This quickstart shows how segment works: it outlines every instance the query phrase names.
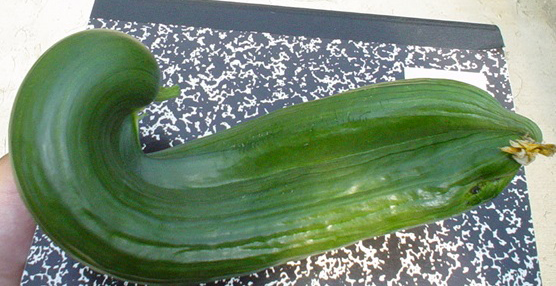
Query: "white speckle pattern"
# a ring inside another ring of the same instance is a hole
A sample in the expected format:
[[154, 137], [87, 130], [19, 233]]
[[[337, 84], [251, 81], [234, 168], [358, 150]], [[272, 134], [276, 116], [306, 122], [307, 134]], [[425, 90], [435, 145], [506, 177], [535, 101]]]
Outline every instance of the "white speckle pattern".
[[[90, 28], [105, 28], [123, 31], [142, 41], [155, 55], [160, 65], [165, 85], [181, 85], [181, 97], [148, 106], [140, 128], [144, 151], [150, 152], [166, 148], [228, 128], [280, 108], [320, 98], [364, 85], [404, 78], [404, 67], [434, 68], [446, 70], [480, 72], [488, 78], [488, 90], [508, 108], [513, 108], [506, 64], [502, 50], [462, 50], [280, 35], [256, 32], [218, 30], [206, 28], [148, 23], [127, 22], [92, 18]], [[520, 173], [502, 194], [491, 202], [461, 215], [439, 222], [366, 240], [299, 261], [294, 261], [249, 275], [214, 282], [207, 285], [541, 285], [535, 241], [524, 174]], [[134, 285], [95, 272], [70, 258], [38, 229], [23, 278], [23, 285]], [[355, 187], [346, 192], [357, 191]]]

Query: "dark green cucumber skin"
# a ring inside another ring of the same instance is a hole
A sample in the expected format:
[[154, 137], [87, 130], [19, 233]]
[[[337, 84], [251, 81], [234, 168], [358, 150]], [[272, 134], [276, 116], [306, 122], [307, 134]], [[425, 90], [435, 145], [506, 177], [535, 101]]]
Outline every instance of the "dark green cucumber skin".
[[486, 92], [456, 81], [425, 79], [378, 84], [277, 111], [221, 132], [155, 153], [142, 154], [132, 114], [156, 98], [160, 78], [156, 61], [146, 48], [129, 36], [109, 30], [90, 30], [72, 35], [55, 45], [38, 60], [22, 83], [13, 110], [10, 128], [10, 152], [21, 195], [37, 222], [50, 238], [73, 257], [99, 271], [132, 281], [158, 283], [195, 283], [247, 273], [353, 243], [359, 240], [447, 218], [461, 213], [497, 196], [512, 179], [521, 166], [498, 149], [527, 134], [539, 142], [543, 139], [539, 128], [531, 121], [505, 109]]

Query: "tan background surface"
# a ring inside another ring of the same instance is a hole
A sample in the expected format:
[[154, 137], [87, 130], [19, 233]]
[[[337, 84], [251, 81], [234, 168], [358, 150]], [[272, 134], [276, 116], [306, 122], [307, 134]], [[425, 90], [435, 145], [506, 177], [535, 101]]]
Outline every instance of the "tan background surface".
[[[511, 82], [513, 90], [517, 112], [529, 117], [539, 124], [545, 135], [545, 142], [556, 143], [556, 17], [556, 0], [396, 0], [383, 1], [371, 0], [235, 0], [235, 2], [255, 3], [353, 12], [484, 23], [498, 25], [505, 40]], [[27, 71], [38, 57], [55, 42], [72, 33], [85, 29], [93, 4], [95, 0], [0, 0], [0, 156], [8, 152], [7, 140], [10, 111], [18, 87]], [[541, 158], [526, 168], [540, 262], [542, 280], [545, 285], [556, 285], [556, 158]]]

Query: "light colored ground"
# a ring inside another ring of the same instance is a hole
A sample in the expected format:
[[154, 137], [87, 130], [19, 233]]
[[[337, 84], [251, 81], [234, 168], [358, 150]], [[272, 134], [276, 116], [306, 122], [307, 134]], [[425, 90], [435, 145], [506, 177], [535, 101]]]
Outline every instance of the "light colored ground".
[[[556, 143], [556, 81], [553, 76], [556, 72], [556, 0], [409, 0], [236, 0], [238, 2], [267, 4], [366, 13], [473, 22], [493, 24], [500, 26], [505, 42], [517, 112], [529, 117], [539, 124], [545, 135], [545, 141]], [[56, 1], [40, 0], [0, 0], [0, 156], [7, 152], [7, 139], [10, 110], [18, 87], [24, 76], [35, 60], [51, 45], [65, 36], [84, 29], [87, 23], [94, 0], [60, 0]], [[556, 187], [556, 159], [539, 158], [536, 162], [526, 167], [540, 261], [542, 279], [545, 285], [556, 285]]]

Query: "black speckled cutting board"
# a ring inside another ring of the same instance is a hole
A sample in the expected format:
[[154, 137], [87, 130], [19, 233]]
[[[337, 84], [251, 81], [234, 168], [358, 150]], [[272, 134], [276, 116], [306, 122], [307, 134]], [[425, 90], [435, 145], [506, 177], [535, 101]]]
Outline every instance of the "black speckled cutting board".
[[[446, 71], [457, 78], [459, 74], [473, 74], [483, 78], [487, 90], [509, 109], [514, 108], [501, 36], [497, 26], [324, 11], [206, 1], [166, 0], [97, 0], [90, 19], [90, 28], [104, 28], [122, 31], [136, 37], [154, 53], [162, 71], [164, 85], [181, 85], [181, 96], [170, 101], [150, 104], [141, 123], [141, 139], [145, 152], [157, 151], [211, 134], [287, 106], [320, 98], [364, 85], [406, 78], [407, 68]], [[493, 201], [476, 209], [447, 220], [358, 242], [353, 245], [267, 269], [251, 275], [215, 282], [208, 285], [541, 285], [541, 280], [525, 177], [522, 171], [500, 196]], [[55, 245], [38, 228], [23, 278], [23, 285], [135, 285], [99, 274], [77, 262]]]

